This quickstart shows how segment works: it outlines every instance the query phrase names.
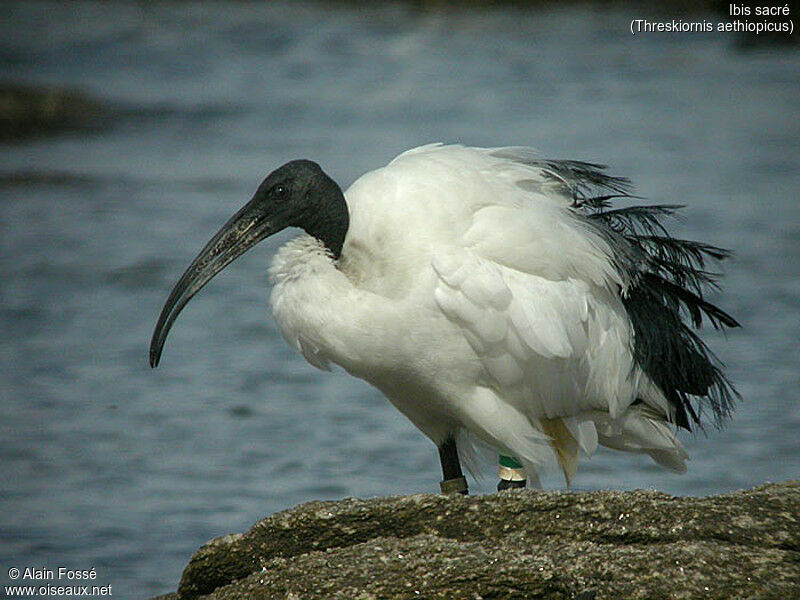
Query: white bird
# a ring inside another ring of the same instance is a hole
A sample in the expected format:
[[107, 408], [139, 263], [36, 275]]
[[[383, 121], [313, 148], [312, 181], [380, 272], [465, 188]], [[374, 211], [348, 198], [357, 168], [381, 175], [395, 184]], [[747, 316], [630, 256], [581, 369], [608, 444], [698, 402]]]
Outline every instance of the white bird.
[[187, 269], [165, 304], [151, 341], [150, 362], [156, 367], [169, 329], [184, 306], [214, 275], [256, 243], [289, 226], [306, 231], [283, 246], [271, 262], [271, 307], [283, 337], [315, 367], [328, 370], [333, 363], [376, 387], [438, 447], [444, 476], [442, 491], [468, 491], [458, 455], [467, 453], [461, 440], [477, 438], [501, 454], [501, 488], [539, 484], [537, 471], [554, 453], [569, 484], [577, 469], [579, 450], [591, 457], [598, 445], [647, 455], [666, 468], [682, 473], [688, 457], [673, 430], [699, 422], [702, 408], [707, 407], [718, 425], [730, 414], [736, 393], [714, 356], [693, 330], [706, 318], [717, 328], [738, 326], [734, 319], [702, 297], [717, 275], [705, 268], [705, 258], [724, 259], [726, 250], [669, 236], [660, 220], [679, 207], [671, 205], [611, 207], [612, 198], [631, 198], [629, 181], [605, 174], [603, 166], [582, 162], [544, 159], [528, 148], [479, 148], [435, 144], [412, 149], [357, 180], [346, 193], [311, 160], [292, 161], [269, 174], [250, 201], [222, 227]]

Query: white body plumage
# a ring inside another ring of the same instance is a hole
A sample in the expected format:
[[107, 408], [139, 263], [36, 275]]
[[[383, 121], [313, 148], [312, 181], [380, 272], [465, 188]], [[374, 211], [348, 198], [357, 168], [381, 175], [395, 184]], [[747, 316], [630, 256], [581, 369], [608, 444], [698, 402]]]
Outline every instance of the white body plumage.
[[487, 149], [434, 145], [407, 151], [385, 167], [365, 174], [345, 192], [350, 220], [340, 257], [336, 260], [319, 240], [304, 234], [287, 243], [273, 259], [271, 307], [283, 336], [312, 364], [325, 370], [332, 362], [375, 386], [435, 444], [466, 430], [502, 452], [520, 458], [535, 486], [537, 467], [555, 453], [569, 482], [577, 467], [579, 448], [591, 456], [599, 443], [616, 449], [647, 453], [659, 463], [680, 473], [687, 455], [668, 424], [675, 416], [663, 393], [634, 362], [632, 325], [621, 300], [630, 282], [615, 264], [614, 250], [606, 239], [572, 212], [562, 184], [541, 168], [516, 159], [531, 152], [524, 149]]

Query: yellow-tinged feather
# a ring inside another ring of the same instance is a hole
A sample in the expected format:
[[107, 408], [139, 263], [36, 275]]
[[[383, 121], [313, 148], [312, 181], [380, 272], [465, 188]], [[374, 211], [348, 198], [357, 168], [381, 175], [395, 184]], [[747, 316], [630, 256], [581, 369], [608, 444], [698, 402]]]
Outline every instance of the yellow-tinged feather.
[[551, 419], [543, 418], [540, 421], [542, 431], [548, 435], [551, 439], [551, 444], [564, 474], [568, 487], [578, 468], [578, 443], [560, 418]]

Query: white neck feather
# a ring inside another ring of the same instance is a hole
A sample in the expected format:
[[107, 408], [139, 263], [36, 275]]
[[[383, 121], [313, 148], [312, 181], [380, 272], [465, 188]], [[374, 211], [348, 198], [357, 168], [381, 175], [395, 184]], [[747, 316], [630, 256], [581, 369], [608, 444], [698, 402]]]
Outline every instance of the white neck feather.
[[318, 239], [306, 234], [302, 234], [288, 242], [278, 250], [272, 261], [269, 272], [271, 282], [277, 286], [306, 277], [320, 274], [335, 269], [334, 260], [329, 250]]

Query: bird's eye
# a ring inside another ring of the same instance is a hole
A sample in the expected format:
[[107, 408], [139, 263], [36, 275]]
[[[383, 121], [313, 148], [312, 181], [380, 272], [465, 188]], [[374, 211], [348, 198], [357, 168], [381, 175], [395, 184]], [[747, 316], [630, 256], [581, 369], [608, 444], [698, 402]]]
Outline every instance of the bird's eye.
[[282, 196], [286, 193], [286, 189], [284, 185], [278, 185], [273, 188], [273, 193], [278, 196]]

